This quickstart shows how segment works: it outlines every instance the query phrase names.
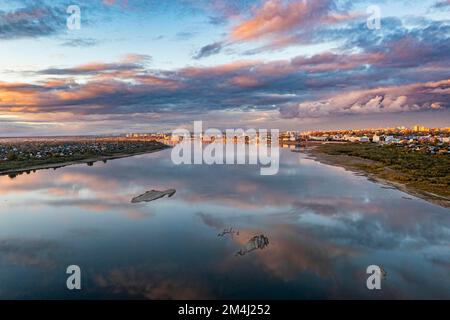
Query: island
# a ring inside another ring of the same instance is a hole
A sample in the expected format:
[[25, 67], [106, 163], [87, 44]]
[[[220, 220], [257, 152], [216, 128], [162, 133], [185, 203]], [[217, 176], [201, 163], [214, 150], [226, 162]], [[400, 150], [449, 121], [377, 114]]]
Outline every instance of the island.
[[176, 190], [174, 189], [168, 189], [163, 191], [153, 190], [148, 191], [143, 194], [133, 198], [131, 201], [131, 203], [149, 202], [162, 198], [167, 195], [169, 198], [173, 196], [176, 192]]

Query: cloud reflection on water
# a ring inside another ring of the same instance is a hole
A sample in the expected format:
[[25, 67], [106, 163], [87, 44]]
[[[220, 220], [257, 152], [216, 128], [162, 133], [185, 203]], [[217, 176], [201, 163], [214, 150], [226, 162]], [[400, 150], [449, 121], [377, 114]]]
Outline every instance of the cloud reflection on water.
[[[372, 297], [364, 286], [366, 266], [373, 263], [383, 264], [390, 275], [381, 297], [413, 297], [450, 296], [448, 278], [450, 231], [450, 217], [448, 210], [419, 200], [404, 200], [400, 191], [386, 189], [341, 169], [321, 164], [289, 152], [282, 152], [281, 170], [277, 176], [262, 177], [255, 166], [173, 166], [169, 159], [169, 150], [158, 153], [95, 164], [93, 168], [82, 165], [42, 171], [12, 179], [0, 177], [0, 206], [8, 210], [2, 210], [2, 220], [13, 228], [4, 230], [17, 235], [14, 247], [0, 245], [0, 256], [8, 258], [0, 263], [28, 262], [28, 266], [35, 267], [63, 259], [59, 254], [50, 255], [36, 251], [36, 256], [24, 254], [29, 246], [19, 240], [25, 226], [17, 221], [22, 215], [31, 220], [51, 216], [52, 222], [61, 229], [60, 236], [70, 242], [83, 240], [78, 258], [83, 260], [83, 254], [96, 257], [96, 269], [91, 274], [91, 293], [100, 296], [138, 297], [154, 299], [161, 298], [262, 297], [307, 298]], [[166, 190], [170, 188], [177, 189], [176, 195], [147, 204], [131, 204], [129, 199], [150, 189]], [[249, 239], [258, 234], [265, 234], [270, 240], [270, 245], [263, 250], [257, 250], [238, 258], [234, 255]], [[240, 233], [231, 237], [217, 237], [218, 233], [231, 226]], [[413, 291], [420, 282], [426, 282], [421, 292]], [[91, 230], [87, 237], [72, 230]], [[81, 260], [88, 266], [93, 262]]]

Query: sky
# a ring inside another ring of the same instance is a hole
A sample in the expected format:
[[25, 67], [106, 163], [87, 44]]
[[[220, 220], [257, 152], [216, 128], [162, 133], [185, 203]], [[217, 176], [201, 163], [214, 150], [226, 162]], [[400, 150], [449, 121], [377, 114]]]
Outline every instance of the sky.
[[[394, 127], [420, 124], [432, 127], [450, 127], [450, 0], [178, 0], [0, 0], [0, 136], [69, 135], [167, 131], [182, 127], [191, 128], [194, 121], [204, 121], [204, 127], [303, 130]], [[72, 5], [79, 6], [79, 28], [75, 28], [77, 17], [68, 8]]]

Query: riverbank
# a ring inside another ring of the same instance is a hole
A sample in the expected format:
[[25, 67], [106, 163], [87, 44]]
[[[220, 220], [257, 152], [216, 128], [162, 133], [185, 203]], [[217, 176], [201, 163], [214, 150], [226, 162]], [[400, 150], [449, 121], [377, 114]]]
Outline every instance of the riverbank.
[[10, 176], [14, 176], [26, 173], [34, 172], [39, 170], [52, 169], [56, 169], [72, 165], [81, 164], [93, 165], [96, 162], [101, 161], [105, 162], [111, 160], [125, 158], [164, 150], [171, 147], [164, 144], [160, 143], [149, 147], [144, 150], [140, 149], [135, 152], [117, 153], [105, 155], [98, 155], [94, 156], [90, 155], [85, 157], [81, 156], [66, 158], [51, 158], [43, 160], [36, 160], [24, 162], [22, 161], [10, 161], [7, 166], [3, 165], [0, 169], [0, 176], [8, 175]]
[[[314, 146], [308, 146], [304, 151], [313, 159], [326, 164], [342, 167], [347, 170], [359, 173], [367, 177], [371, 180], [396, 189], [422, 199], [446, 208], [450, 208], [450, 192], [448, 187], [449, 175], [445, 171], [442, 177], [437, 178], [426, 172], [416, 168], [431, 166], [431, 164], [425, 163], [416, 164], [410, 163], [408, 167], [399, 168], [397, 161], [403, 160], [395, 150], [392, 150], [394, 160], [386, 159], [385, 162], [373, 160], [371, 157], [380, 159], [380, 150], [375, 146], [373, 150], [365, 146], [364, 153], [357, 149], [362, 148], [358, 144], [352, 145], [344, 144], [322, 144]], [[448, 158], [443, 160], [442, 166], [446, 165]], [[420, 157], [421, 161], [427, 161], [426, 158]], [[356, 156], [353, 154], [361, 154], [365, 157]], [[436, 160], [430, 158], [434, 164]]]

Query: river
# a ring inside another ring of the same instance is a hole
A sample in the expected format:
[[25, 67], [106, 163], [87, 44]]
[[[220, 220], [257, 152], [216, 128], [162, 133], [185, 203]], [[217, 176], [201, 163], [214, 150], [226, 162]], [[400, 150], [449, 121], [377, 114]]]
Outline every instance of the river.
[[[257, 165], [174, 165], [170, 159], [170, 150], [88, 165], [75, 165], [54, 170], [43, 170], [11, 178], [7, 176], [0, 177], [0, 299], [45, 299], [54, 298], [77, 299], [289, 299], [412, 299], [450, 298], [450, 210], [438, 206], [370, 181], [366, 178], [340, 168], [319, 163], [303, 154], [281, 149], [280, 171], [274, 176], [262, 176]], [[368, 290], [366, 268], [370, 265], [380, 265], [387, 272], [381, 283], [381, 290]], [[151, 189], [159, 190], [176, 189], [175, 195], [146, 203], [131, 203], [131, 199]], [[77, 264], [81, 269], [82, 290], [68, 290], [66, 286], [66, 267]], [[269, 245], [236, 256], [253, 236], [264, 235]]]

